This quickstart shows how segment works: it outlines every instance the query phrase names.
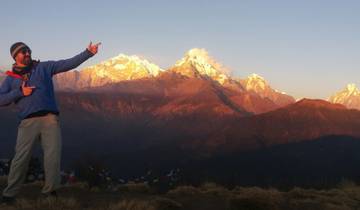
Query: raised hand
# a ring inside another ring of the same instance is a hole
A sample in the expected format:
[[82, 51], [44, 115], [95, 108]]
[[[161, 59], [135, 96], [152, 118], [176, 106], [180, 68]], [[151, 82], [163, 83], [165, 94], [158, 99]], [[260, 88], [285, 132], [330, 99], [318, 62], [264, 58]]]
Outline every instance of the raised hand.
[[98, 51], [98, 46], [101, 45], [101, 42], [98, 43], [93, 45], [92, 42], [90, 42], [87, 48], [91, 53], [95, 55]]
[[35, 87], [33, 86], [26, 87], [25, 85], [25, 81], [23, 81], [22, 84], [21, 88], [22, 86], [22, 91], [24, 96], [28, 96], [32, 94], [33, 89], [35, 89]]

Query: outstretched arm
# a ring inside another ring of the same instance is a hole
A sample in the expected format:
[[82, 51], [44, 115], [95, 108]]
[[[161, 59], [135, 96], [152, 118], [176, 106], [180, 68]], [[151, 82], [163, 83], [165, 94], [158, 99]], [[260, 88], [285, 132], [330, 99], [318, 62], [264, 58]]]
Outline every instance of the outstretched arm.
[[69, 59], [54, 61], [50, 62], [50, 64], [51, 74], [54, 75], [59, 73], [68, 71], [73, 69], [77, 67], [88, 59], [94, 55], [98, 52], [98, 46], [102, 43], [100, 43], [93, 45], [91, 41], [90, 43], [86, 50], [79, 54]]

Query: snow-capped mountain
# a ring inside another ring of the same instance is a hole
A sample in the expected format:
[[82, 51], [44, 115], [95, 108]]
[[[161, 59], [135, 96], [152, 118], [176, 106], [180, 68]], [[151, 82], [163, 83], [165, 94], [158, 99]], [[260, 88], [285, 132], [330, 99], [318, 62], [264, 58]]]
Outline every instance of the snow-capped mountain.
[[329, 101], [333, 103], [337, 103], [345, 105], [347, 108], [354, 109], [359, 109], [360, 111], [360, 91], [355, 84], [348, 84], [344, 90], [338, 92], [329, 98]]
[[227, 69], [209, 55], [205, 49], [194, 48], [188, 51], [183, 58], [177, 61], [174, 66], [167, 70], [163, 70], [156, 65], [144, 59], [134, 56], [120, 55], [96, 65], [86, 68], [80, 71], [72, 71], [55, 76], [55, 87], [59, 90], [79, 90], [104, 92], [111, 91], [126, 93], [131, 94], [137, 93], [146, 94], [159, 94], [172, 95], [172, 90], [178, 90], [173, 94], [179, 97], [189, 97], [189, 93], [194, 95], [203, 94], [204, 90], [197, 92], [199, 89], [190, 90], [187, 86], [210, 88], [208, 92], [214, 93], [229, 106], [236, 111], [237, 109], [257, 114], [269, 111], [296, 102], [292, 97], [274, 90], [262, 78], [253, 76], [245, 80], [243, 84], [240, 80], [234, 79], [227, 73]]
[[122, 54], [93, 66], [88, 67], [80, 71], [72, 71], [57, 75], [55, 81], [55, 86], [59, 89], [81, 89], [97, 87], [115, 83], [122, 81], [132, 80], [139, 79], [155, 77], [159, 75], [163, 70], [158, 66], [152, 63], [145, 59], [142, 59], [135, 55], [129, 56]]
[[245, 79], [239, 79], [238, 81], [242, 84], [246, 91], [250, 91], [255, 93], [261, 97], [263, 98], [267, 98], [274, 102], [276, 104], [280, 106], [282, 106], [290, 104], [295, 102], [295, 99], [292, 97], [283, 92], [280, 92], [272, 88], [264, 78], [256, 74], [251, 74]]
[[226, 69], [219, 63], [209, 56], [208, 52], [204, 49], [196, 48], [189, 50], [181, 60], [177, 61], [175, 66], [170, 70], [188, 77], [207, 77], [212, 79], [222, 84], [226, 83], [230, 78], [226, 73]]

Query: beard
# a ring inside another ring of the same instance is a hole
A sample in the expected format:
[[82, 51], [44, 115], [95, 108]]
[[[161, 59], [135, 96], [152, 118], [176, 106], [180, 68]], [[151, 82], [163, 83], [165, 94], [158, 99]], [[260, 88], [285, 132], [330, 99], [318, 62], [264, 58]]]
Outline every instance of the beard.
[[24, 58], [22, 62], [22, 64], [27, 66], [31, 64], [32, 58], [31, 60], [31, 56], [28, 56], [24, 57]]

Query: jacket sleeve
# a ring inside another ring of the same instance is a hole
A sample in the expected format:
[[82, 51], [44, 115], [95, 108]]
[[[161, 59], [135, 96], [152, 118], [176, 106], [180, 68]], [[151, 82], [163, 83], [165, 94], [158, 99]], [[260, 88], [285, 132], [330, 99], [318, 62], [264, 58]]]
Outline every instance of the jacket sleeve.
[[14, 102], [18, 99], [24, 96], [21, 90], [21, 87], [11, 90], [11, 79], [8, 77], [6, 77], [0, 87], [0, 106], [5, 106], [9, 105]]
[[69, 59], [62, 60], [56, 61], [49, 61], [50, 69], [51, 73], [52, 76], [56, 74], [68, 71], [73, 69], [77, 67], [88, 59], [94, 55], [90, 51], [86, 49], [86, 50], [75, 56]]

